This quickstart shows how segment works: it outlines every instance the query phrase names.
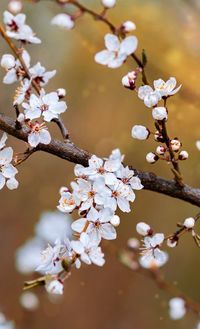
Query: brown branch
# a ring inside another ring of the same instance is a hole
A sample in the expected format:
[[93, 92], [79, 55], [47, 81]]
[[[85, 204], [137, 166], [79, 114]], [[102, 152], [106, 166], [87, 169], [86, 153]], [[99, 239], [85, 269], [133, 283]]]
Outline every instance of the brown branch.
[[[130, 167], [134, 170], [136, 175], [138, 175], [144, 185], [144, 189], [156, 192], [176, 198], [190, 203], [197, 206], [200, 206], [200, 189], [194, 188], [187, 185], [180, 187], [176, 182], [172, 180], [168, 180], [157, 176], [153, 173], [149, 172], [144, 172], [134, 168]], [[49, 153], [66, 160], [77, 164], [88, 165], [88, 161], [91, 156], [92, 155], [88, 152], [79, 148], [71, 142], [63, 142], [56, 140], [52, 140], [49, 145], [40, 144], [36, 147], [35, 151], [43, 151]], [[22, 129], [18, 131], [15, 126], [15, 120], [12, 119], [0, 113], [0, 129], [5, 132], [15, 137], [20, 140], [27, 142], [28, 137], [28, 133]]]

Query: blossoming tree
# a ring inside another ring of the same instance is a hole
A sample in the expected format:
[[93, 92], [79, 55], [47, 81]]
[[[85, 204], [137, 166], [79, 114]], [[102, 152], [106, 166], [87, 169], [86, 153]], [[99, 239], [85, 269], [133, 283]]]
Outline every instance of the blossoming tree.
[[[1, 67], [4, 73], [3, 83], [7, 85], [15, 84], [16, 88], [13, 97], [13, 107], [16, 116], [14, 119], [0, 113], [0, 129], [2, 133], [0, 144], [0, 190], [7, 188], [13, 191], [21, 186], [16, 178], [21, 163], [37, 151], [47, 152], [75, 164], [74, 171], [75, 179], [66, 187], [61, 187], [57, 208], [59, 212], [44, 215], [36, 227], [36, 237], [18, 250], [16, 255], [17, 269], [23, 273], [38, 272], [38, 278], [25, 282], [24, 289], [29, 290], [43, 285], [49, 294], [63, 294], [65, 282], [75, 268], [79, 269], [82, 264], [104, 266], [105, 260], [102, 244], [102, 240], [113, 240], [117, 238], [117, 228], [120, 223], [120, 212], [130, 213], [137, 194], [146, 189], [176, 198], [200, 207], [200, 190], [187, 185], [182, 176], [180, 165], [189, 155], [178, 138], [169, 135], [167, 123], [171, 116], [168, 110], [168, 100], [176, 96], [181, 87], [173, 76], [166, 81], [160, 78], [150, 82], [146, 74], [147, 57], [144, 50], [141, 55], [137, 53], [138, 40], [134, 33], [136, 26], [132, 21], [125, 21], [116, 26], [107, 18], [108, 11], [116, 5], [116, 0], [101, 0], [102, 10], [99, 14], [77, 0], [55, 0], [61, 12], [52, 19], [51, 24], [69, 30], [75, 28], [82, 16], [87, 14], [106, 25], [108, 30], [102, 43], [102, 49], [93, 56], [97, 64], [106, 66], [110, 69], [116, 69], [125, 64], [129, 57], [132, 61], [132, 70], [124, 75], [119, 83], [143, 102], [145, 107], [152, 113], [152, 129], [133, 121], [133, 127], [130, 135], [139, 142], [152, 138], [155, 142], [155, 151], [146, 154], [146, 161], [151, 165], [162, 160], [170, 166], [172, 175], [171, 181], [159, 176], [150, 171], [145, 172], [128, 164], [118, 148], [114, 149], [109, 156], [102, 158], [79, 148], [72, 140], [62, 117], [67, 109], [65, 89], [61, 88], [47, 92], [48, 81], [55, 76], [56, 70], [47, 71], [41, 62], [32, 63], [30, 54], [26, 48], [27, 44], [31, 44], [38, 48], [41, 41], [28, 24], [28, 19], [22, 12], [23, 1], [11, 0], [8, 5], [8, 10], [2, 13], [2, 23], [0, 27], [1, 38], [7, 44], [9, 52], [1, 55]], [[169, 304], [169, 312], [171, 319], [180, 319], [189, 311], [199, 314], [200, 306], [160, 276], [160, 267], [164, 266], [169, 259], [167, 248], [175, 248], [183, 234], [189, 233], [198, 247], [200, 246], [200, 236], [196, 233], [195, 226], [200, 217], [198, 212], [195, 217], [190, 217], [183, 220], [172, 234], [155, 233], [149, 222], [136, 222], [136, 231], [141, 239], [141, 244], [137, 238], [130, 238], [124, 251], [120, 253], [120, 261], [126, 266], [155, 280], [159, 288], [164, 289], [172, 295]], [[9, 145], [8, 135], [22, 141], [26, 147], [24, 154], [17, 154]], [[52, 138], [51, 128], [53, 124], [58, 126], [61, 133], [60, 141]], [[38, 302], [29, 294], [23, 296], [22, 303], [35, 306]], [[12, 324], [2, 316], [1, 321], [5, 328], [12, 328]], [[71, 223], [72, 235], [69, 227], [70, 217], [73, 212], [77, 218]], [[31, 0], [37, 5], [38, 0]]]

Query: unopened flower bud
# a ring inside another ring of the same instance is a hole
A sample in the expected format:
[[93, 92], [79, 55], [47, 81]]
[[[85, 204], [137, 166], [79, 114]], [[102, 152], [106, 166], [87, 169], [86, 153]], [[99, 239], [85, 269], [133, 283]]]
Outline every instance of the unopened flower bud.
[[182, 144], [181, 143], [178, 139], [174, 138], [176, 139], [171, 140], [170, 143], [172, 150], [176, 152], [180, 150]]
[[171, 248], [172, 248], [176, 247], [178, 243], [178, 239], [176, 238], [170, 238], [168, 239], [167, 240], [167, 246]]
[[115, 6], [116, 2], [116, 0], [101, 0], [102, 4], [105, 8], [111, 8]]
[[164, 155], [165, 151], [166, 153], [166, 148], [163, 146], [161, 145], [156, 148], [156, 153], [160, 155]]
[[13, 14], [17, 14], [21, 12], [23, 7], [21, 0], [10, 0], [9, 4], [8, 5], [8, 10]]
[[185, 219], [183, 224], [185, 228], [190, 229], [194, 227], [195, 223], [195, 219], [191, 217]]
[[136, 29], [136, 27], [135, 23], [134, 23], [131, 21], [127, 21], [122, 24], [122, 29], [126, 32], [130, 32]]
[[63, 285], [60, 281], [56, 280], [53, 280], [46, 282], [45, 287], [48, 293], [61, 295], [62, 293], [63, 295]]
[[155, 107], [154, 109], [153, 107], [152, 114], [152, 115], [154, 119], [159, 121], [164, 120], [168, 119], [167, 118], [167, 109], [164, 107]]
[[54, 25], [58, 26], [59, 27], [64, 28], [68, 30], [72, 29], [75, 25], [75, 23], [73, 19], [70, 15], [63, 13], [57, 15], [51, 20], [51, 24]]
[[146, 156], [146, 160], [147, 162], [152, 164], [156, 162], [159, 158], [155, 153], [151, 152], [149, 152]]
[[128, 238], [127, 245], [130, 249], [138, 249], [140, 245], [140, 243], [138, 239], [134, 238], [130, 238], [129, 240]]
[[180, 152], [178, 157], [180, 161], [181, 160], [185, 160], [188, 159], [189, 155], [187, 151], [184, 150]]
[[56, 90], [58, 91], [57, 92], [58, 96], [60, 99], [65, 97], [66, 95], [66, 90], [64, 88], [60, 88]]
[[120, 222], [120, 217], [116, 215], [115, 215], [111, 218], [110, 223], [115, 227], [119, 226]]
[[156, 131], [154, 135], [154, 137], [155, 141], [163, 143], [164, 141], [164, 139], [162, 135], [159, 131]]
[[9, 70], [13, 68], [14, 66], [15, 68], [15, 59], [13, 55], [10, 54], [6, 54], [2, 56], [1, 61], [1, 65], [4, 69]]
[[148, 234], [152, 232], [151, 227], [147, 224], [143, 222], [139, 222], [136, 226], [136, 229], [137, 233], [143, 236], [145, 236], [150, 235]]
[[146, 140], [149, 136], [150, 132], [149, 131], [145, 126], [140, 125], [137, 125], [133, 126], [131, 133], [132, 137], [136, 139], [142, 140]]
[[131, 71], [133, 72], [130, 72], [122, 78], [122, 85], [127, 88], [133, 90], [135, 89], [135, 82], [137, 77], [137, 73], [135, 71]]

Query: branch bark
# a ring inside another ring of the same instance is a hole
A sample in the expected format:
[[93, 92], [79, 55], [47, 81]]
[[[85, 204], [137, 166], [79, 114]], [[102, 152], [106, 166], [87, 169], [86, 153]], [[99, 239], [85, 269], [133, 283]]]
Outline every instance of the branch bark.
[[[130, 166], [140, 178], [144, 187], [144, 189], [156, 192], [176, 198], [187, 202], [200, 207], [200, 189], [195, 188], [185, 185], [183, 187], [179, 186], [176, 182], [172, 180], [168, 180], [157, 176], [154, 173], [141, 171]], [[88, 166], [88, 161], [92, 154], [84, 150], [79, 148], [70, 141], [62, 142], [58, 140], [52, 140], [50, 144], [46, 145], [40, 144], [36, 147], [35, 151], [43, 151], [51, 154], [76, 164], [81, 164], [84, 166]], [[0, 114], [0, 130], [1, 130], [11, 135], [20, 140], [27, 142], [28, 134], [25, 130], [21, 129], [20, 130], [16, 129], [16, 122], [12, 118], [8, 117], [3, 114]]]

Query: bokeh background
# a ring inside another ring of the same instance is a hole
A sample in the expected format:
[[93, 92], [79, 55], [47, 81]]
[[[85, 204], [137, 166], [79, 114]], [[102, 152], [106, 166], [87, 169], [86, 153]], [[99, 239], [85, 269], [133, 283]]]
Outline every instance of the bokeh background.
[[[13, 192], [5, 189], [0, 192], [0, 308], [9, 318], [15, 319], [18, 329], [48, 329], [61, 328], [78, 329], [82, 328], [95, 329], [171, 328], [195, 328], [197, 317], [188, 314], [182, 321], [169, 321], [167, 303], [170, 296], [158, 290], [152, 282], [132, 272], [119, 263], [114, 250], [123, 248], [128, 238], [136, 236], [135, 223], [141, 220], [149, 222], [157, 231], [168, 233], [174, 232], [176, 223], [199, 212], [196, 207], [162, 195], [145, 191], [138, 193], [131, 213], [122, 216], [117, 240], [106, 245], [106, 264], [103, 268], [83, 266], [79, 271], [74, 270], [70, 279], [66, 282], [64, 298], [57, 304], [52, 304], [43, 290], [37, 290], [40, 300], [40, 308], [34, 313], [24, 311], [19, 304], [19, 297], [25, 279], [31, 279], [17, 273], [15, 266], [15, 250], [33, 234], [34, 226], [43, 210], [55, 210], [59, 196], [58, 191], [60, 186], [68, 185], [73, 176], [73, 165], [48, 154], [36, 153], [19, 167], [20, 188]], [[123, 88], [120, 81], [123, 75], [135, 68], [135, 64], [130, 60], [118, 70], [112, 70], [96, 64], [93, 59], [95, 53], [103, 48], [103, 36], [108, 30], [102, 23], [94, 21], [86, 15], [78, 21], [76, 28], [72, 31], [64, 31], [51, 26], [50, 19], [62, 10], [51, 1], [43, 1], [34, 5], [26, 2], [24, 9], [29, 23], [43, 41], [42, 45], [28, 46], [33, 64], [40, 60], [49, 70], [56, 68], [58, 75], [47, 85], [48, 92], [63, 86], [67, 91], [68, 110], [64, 116], [64, 120], [70, 131], [73, 141], [79, 146], [101, 156], [105, 156], [118, 146], [126, 156], [126, 162], [140, 169], [153, 171], [165, 177], [171, 177], [170, 168], [162, 162], [152, 166], [145, 163], [145, 154], [156, 149], [155, 141], [142, 142], [131, 139], [130, 132], [133, 124], [145, 124], [152, 129], [151, 111], [147, 110], [133, 93]], [[179, 94], [170, 99], [168, 128], [172, 137], [178, 136], [183, 143], [183, 149], [189, 150], [190, 158], [181, 165], [185, 182], [199, 188], [200, 182], [200, 154], [195, 145], [195, 141], [200, 138], [199, 118], [200, 92], [200, 4], [198, 0], [117, 0], [117, 6], [109, 12], [110, 19], [117, 24], [129, 19], [134, 21], [137, 26], [136, 34], [139, 39], [138, 55], [145, 48], [148, 58], [147, 74], [151, 81], [161, 77], [166, 79], [174, 75], [183, 86]], [[167, 279], [193, 298], [200, 302], [200, 252], [188, 233], [175, 250], [170, 251], [170, 260], [163, 270]], [[14, 87], [1, 84], [0, 91], [0, 111], [14, 116], [11, 104]], [[18, 153], [25, 149], [25, 144], [10, 137], [9, 142]], [[99, 0], [81, 0], [93, 9], [100, 10]], [[10, 52], [6, 44], [0, 38], [0, 50], [1, 54]], [[0, 0], [1, 17], [7, 6], [7, 0]], [[59, 132], [52, 125], [52, 134], [59, 138]], [[0, 77], [1, 81], [4, 73], [1, 69]]]

